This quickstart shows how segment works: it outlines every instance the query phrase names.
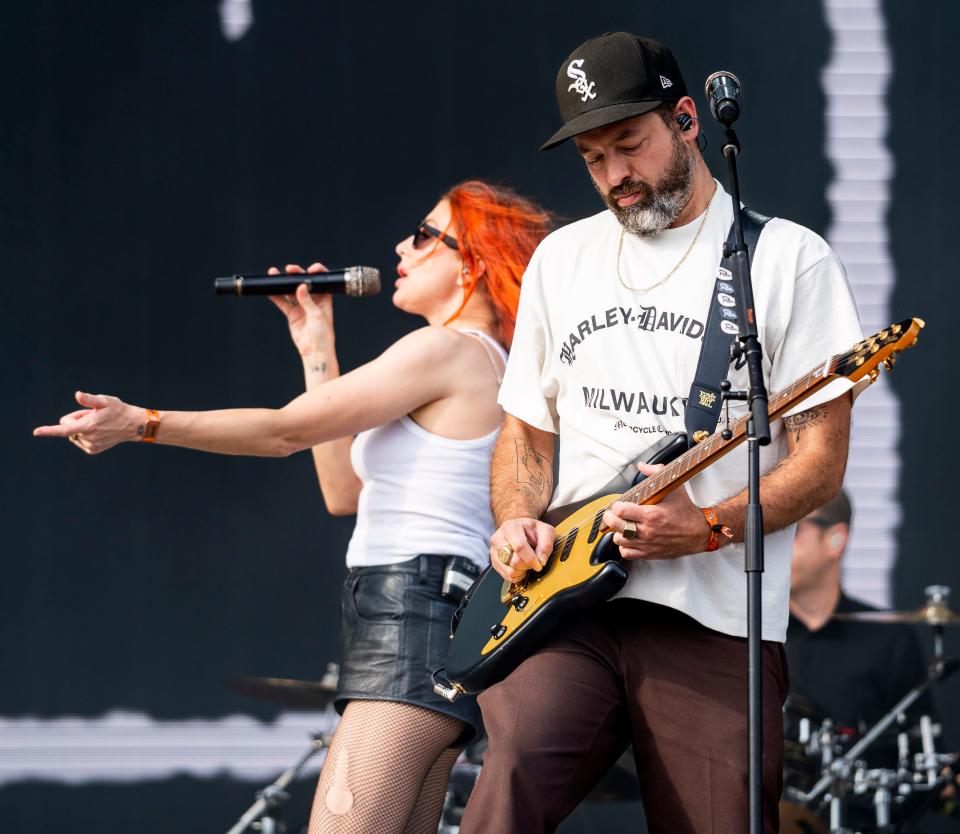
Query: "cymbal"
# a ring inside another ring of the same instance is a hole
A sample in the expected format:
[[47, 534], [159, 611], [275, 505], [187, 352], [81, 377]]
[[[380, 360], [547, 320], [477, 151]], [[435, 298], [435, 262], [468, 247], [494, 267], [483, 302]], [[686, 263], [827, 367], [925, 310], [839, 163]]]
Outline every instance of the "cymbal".
[[881, 624], [908, 623], [924, 624], [932, 626], [953, 626], [960, 625], [960, 614], [956, 613], [947, 605], [941, 602], [932, 602], [912, 611], [865, 611], [834, 614], [833, 619]]
[[325, 709], [333, 702], [337, 690], [336, 681], [328, 680], [327, 675], [322, 681], [310, 681], [264, 677], [241, 676], [228, 679], [223, 682], [226, 686], [237, 693], [260, 699], [273, 701], [296, 707], [311, 709]]

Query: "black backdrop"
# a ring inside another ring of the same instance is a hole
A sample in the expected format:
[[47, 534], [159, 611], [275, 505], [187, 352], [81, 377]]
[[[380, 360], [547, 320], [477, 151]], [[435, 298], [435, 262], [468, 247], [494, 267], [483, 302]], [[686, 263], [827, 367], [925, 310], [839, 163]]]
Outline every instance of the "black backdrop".
[[[0, 234], [5, 266], [3, 317], [5, 372], [3, 503], [7, 509], [0, 590], [0, 716], [97, 716], [121, 708], [166, 718], [218, 717], [242, 711], [268, 720], [280, 711], [227, 693], [220, 679], [241, 673], [316, 678], [336, 655], [336, 598], [351, 521], [325, 515], [307, 454], [280, 461], [205, 456], [181, 450], [127, 446], [90, 460], [65, 443], [33, 440], [29, 430], [71, 408], [71, 391], [81, 388], [164, 409], [283, 404], [302, 390], [299, 365], [280, 316], [266, 301], [213, 298], [211, 276], [290, 262], [369, 263], [392, 275], [394, 248], [450, 184], [473, 175], [511, 184], [571, 219], [597, 211], [598, 202], [572, 150], [535, 151], [557, 124], [552, 78], [561, 59], [587, 36], [619, 28], [651, 34], [673, 45], [692, 91], [714, 68], [731, 67], [745, 80], [743, 194], [750, 204], [825, 232], [830, 218], [824, 194], [832, 172], [823, 152], [824, 102], [819, 79], [832, 45], [819, 4], [735, 3], [738, 25], [723, 28], [715, 4], [607, 4], [601, 12], [579, 3], [466, 3], [450, 6], [254, 1], [255, 24], [239, 43], [224, 39], [214, 0], [76, 3], [35, 0], [3, 5], [7, 36], [0, 60], [0, 179], [5, 209]], [[948, 75], [958, 16], [951, 6], [886, 4], [893, 69], [889, 142], [897, 164], [890, 227], [898, 278], [890, 316], [925, 315], [930, 326], [893, 381], [903, 414], [903, 520], [893, 598], [900, 607], [914, 607], [929, 581], [960, 585], [960, 561], [953, 556], [956, 452], [944, 429], [956, 401], [948, 374], [951, 326], [942, 313], [952, 288], [958, 170], [950, 145], [958, 122]], [[225, 827], [250, 792], [247, 784], [176, 779], [147, 785], [66, 788], [35, 782], [0, 787], [0, 814], [16, 831], [99, 830], [108, 808], [109, 830], [207, 831]], [[391, 308], [387, 291], [374, 299], [337, 303], [338, 349], [346, 369], [373, 356], [417, 322]], [[957, 689], [942, 702], [951, 734]], [[716, 129], [707, 158], [719, 175]]]

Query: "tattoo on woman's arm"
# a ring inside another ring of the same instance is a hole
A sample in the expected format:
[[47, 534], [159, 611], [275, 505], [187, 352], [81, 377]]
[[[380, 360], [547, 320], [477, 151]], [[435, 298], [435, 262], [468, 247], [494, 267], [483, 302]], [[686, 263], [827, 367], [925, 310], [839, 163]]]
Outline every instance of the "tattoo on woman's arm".
[[822, 407], [816, 407], [785, 418], [784, 423], [787, 431], [794, 433], [794, 439], [798, 441], [802, 432], [807, 428], [821, 424], [825, 420], [826, 410]]
[[515, 443], [517, 460], [516, 479], [520, 492], [530, 497], [530, 487], [533, 487], [536, 494], [541, 497], [547, 493], [551, 475], [546, 458], [538, 453], [526, 440], [516, 438]]
[[310, 370], [315, 373], [325, 373], [328, 367], [326, 361], [321, 363], [312, 365]]

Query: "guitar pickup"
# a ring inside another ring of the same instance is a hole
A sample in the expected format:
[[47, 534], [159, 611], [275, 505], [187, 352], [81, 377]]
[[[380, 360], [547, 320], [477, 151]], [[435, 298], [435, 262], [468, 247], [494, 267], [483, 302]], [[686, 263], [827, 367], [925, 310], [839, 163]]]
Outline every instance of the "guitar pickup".
[[510, 604], [518, 611], [523, 610], [527, 605], [529, 601], [529, 598], [520, 594], [519, 594], [510, 599]]

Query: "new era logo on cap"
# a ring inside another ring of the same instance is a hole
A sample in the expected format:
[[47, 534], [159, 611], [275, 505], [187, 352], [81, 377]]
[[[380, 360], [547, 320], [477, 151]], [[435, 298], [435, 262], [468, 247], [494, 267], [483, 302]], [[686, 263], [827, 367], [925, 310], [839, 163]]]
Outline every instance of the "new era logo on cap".
[[661, 84], [662, 88], [665, 89], [672, 87], [673, 85], [672, 81], [661, 74], [659, 77]]

